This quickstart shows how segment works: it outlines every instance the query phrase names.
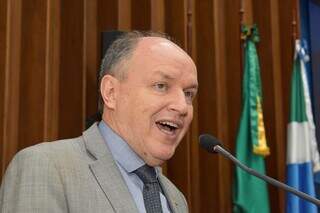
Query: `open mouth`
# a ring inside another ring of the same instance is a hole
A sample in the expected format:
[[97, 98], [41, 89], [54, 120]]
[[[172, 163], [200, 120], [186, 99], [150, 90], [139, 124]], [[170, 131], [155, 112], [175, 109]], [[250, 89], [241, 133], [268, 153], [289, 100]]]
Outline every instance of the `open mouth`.
[[179, 125], [175, 123], [168, 121], [157, 121], [156, 123], [159, 129], [166, 134], [172, 135], [175, 134], [176, 131], [179, 127]]

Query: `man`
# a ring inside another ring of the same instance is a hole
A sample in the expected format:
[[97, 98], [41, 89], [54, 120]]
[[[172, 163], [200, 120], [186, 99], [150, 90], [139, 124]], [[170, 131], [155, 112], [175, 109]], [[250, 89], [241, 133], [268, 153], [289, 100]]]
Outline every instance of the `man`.
[[78, 138], [39, 144], [20, 151], [15, 157], [9, 166], [2, 184], [0, 194], [0, 209], [2, 213], [11, 212], [118, 212], [188, 212], [187, 204], [183, 195], [170, 181], [163, 176], [158, 168], [161, 164], [172, 157], [176, 148], [186, 132], [193, 117], [192, 101], [197, 91], [197, 76], [195, 64], [189, 56], [179, 47], [165, 38], [157, 35], [133, 32], [126, 34], [114, 42], [108, 50], [101, 66], [100, 85], [101, 105], [103, 109], [102, 121], [93, 125]]

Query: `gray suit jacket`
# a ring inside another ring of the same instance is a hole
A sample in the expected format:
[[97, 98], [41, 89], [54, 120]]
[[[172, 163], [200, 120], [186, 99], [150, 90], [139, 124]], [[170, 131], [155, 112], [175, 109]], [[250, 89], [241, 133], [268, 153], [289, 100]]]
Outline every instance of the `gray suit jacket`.
[[[132, 213], [138, 212], [137, 208], [132, 197], [112, 156], [102, 137], [96, 124], [94, 124], [79, 137], [77, 138], [39, 144], [25, 149], [19, 152], [14, 158], [10, 164], [3, 179], [0, 191], [0, 212], [5, 213], [22, 212], [20, 213], [69, 212], [80, 213], [84, 212], [103, 213], [111, 212]], [[160, 174], [160, 183], [173, 213], [183, 213], [188, 211], [187, 204], [183, 195], [167, 178]]]

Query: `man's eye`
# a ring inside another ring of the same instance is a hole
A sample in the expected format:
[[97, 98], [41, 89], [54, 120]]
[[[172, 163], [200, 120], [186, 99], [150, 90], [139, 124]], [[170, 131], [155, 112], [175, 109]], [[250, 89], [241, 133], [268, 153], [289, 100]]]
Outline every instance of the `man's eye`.
[[192, 100], [194, 97], [194, 92], [190, 91], [186, 91], [184, 92], [186, 97], [190, 100]]
[[168, 85], [164, 83], [156, 83], [154, 86], [154, 88], [158, 91], [166, 91], [168, 89]]

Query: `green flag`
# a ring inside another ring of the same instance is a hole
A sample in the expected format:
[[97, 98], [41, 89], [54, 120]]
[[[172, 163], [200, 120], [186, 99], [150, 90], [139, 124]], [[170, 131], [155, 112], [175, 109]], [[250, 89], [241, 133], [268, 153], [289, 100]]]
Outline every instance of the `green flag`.
[[[265, 131], [263, 119], [262, 106], [262, 98], [260, 72], [259, 62], [257, 53], [255, 43], [259, 41], [258, 32], [256, 26], [255, 26], [250, 29], [244, 25], [243, 29], [243, 33], [246, 34], [245, 41], [244, 66], [244, 70], [242, 98], [243, 106], [236, 144], [236, 157], [245, 164], [261, 173], [265, 173], [265, 166], [264, 157], [270, 153], [266, 143]], [[257, 212], [261, 213], [265, 213], [269, 212], [269, 202], [267, 186], [265, 182], [255, 177], [248, 174], [244, 171], [237, 167], [236, 166], [233, 190], [233, 212], [236, 213], [253, 213]]]

